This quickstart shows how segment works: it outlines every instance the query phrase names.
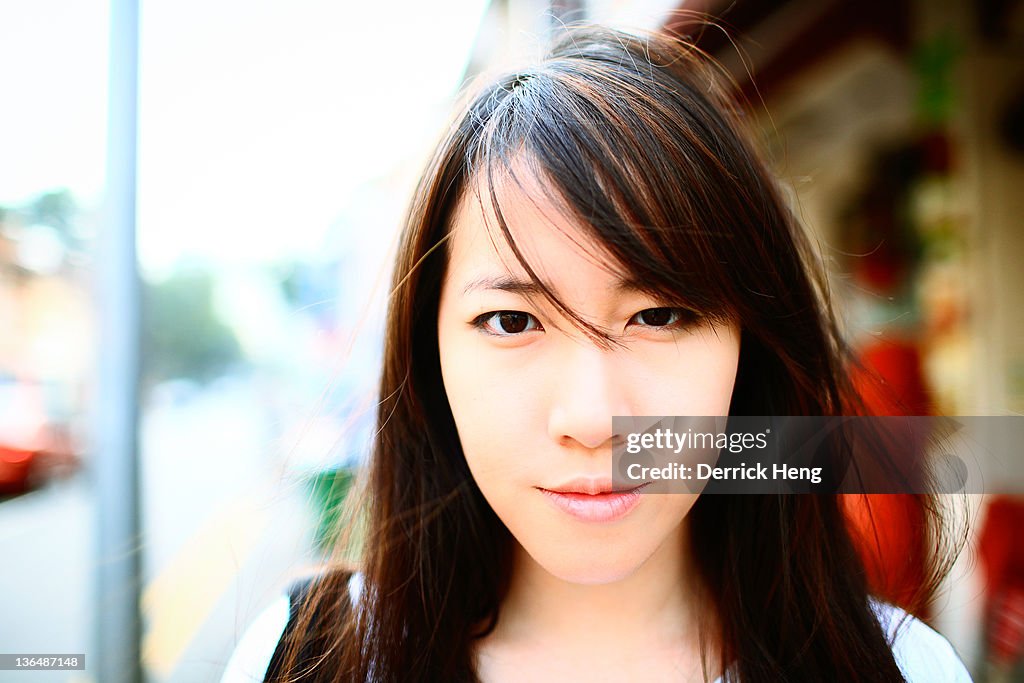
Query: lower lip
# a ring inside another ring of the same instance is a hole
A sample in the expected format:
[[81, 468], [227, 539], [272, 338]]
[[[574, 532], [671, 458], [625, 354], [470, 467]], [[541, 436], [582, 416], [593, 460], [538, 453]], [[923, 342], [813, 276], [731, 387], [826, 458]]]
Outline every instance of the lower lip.
[[639, 487], [626, 491], [605, 493], [592, 495], [583, 493], [556, 492], [545, 489], [539, 489], [554, 505], [571, 516], [579, 520], [589, 522], [610, 522], [623, 518], [639, 504], [641, 499], [640, 490], [648, 484], [644, 484]]

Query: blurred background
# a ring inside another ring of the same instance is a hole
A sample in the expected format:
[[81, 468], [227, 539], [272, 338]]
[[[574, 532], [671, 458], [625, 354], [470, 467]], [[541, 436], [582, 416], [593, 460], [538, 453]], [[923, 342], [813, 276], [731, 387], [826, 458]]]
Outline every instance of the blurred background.
[[[464, 80], [483, 70], [535, 55], [561, 23], [583, 19], [640, 29], [665, 27], [692, 35], [737, 78], [792, 199], [831, 264], [833, 289], [848, 333], [862, 357], [895, 391], [866, 395], [878, 414], [1007, 415], [1024, 407], [1024, 0], [459, 0], [377, 3], [239, 0], [156, 2], [40, 0], [0, 4], [0, 652], [87, 654], [84, 672], [0, 672], [0, 681], [217, 681], [241, 631], [280, 591], [285, 579], [322, 558], [332, 536], [332, 516], [365, 452], [372, 414], [389, 257], [412, 186]], [[971, 548], [926, 618], [950, 639], [979, 681], [1023, 681], [1024, 623], [1024, 502], [1010, 494], [976, 497]], [[890, 495], [869, 504], [887, 524], [873, 576], [880, 592], [899, 603], [919, 579], [914, 500]], [[690, 12], [705, 14], [718, 24], [695, 30]]]

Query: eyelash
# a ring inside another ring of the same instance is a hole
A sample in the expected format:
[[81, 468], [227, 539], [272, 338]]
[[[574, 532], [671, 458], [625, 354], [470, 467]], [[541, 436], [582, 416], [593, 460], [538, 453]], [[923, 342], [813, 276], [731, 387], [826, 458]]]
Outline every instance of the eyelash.
[[[491, 336], [502, 337], [510, 337], [519, 336], [527, 332], [542, 328], [536, 318], [531, 314], [520, 311], [510, 310], [499, 310], [481, 314], [471, 321], [472, 326]], [[700, 320], [704, 316], [687, 308], [673, 307], [653, 307], [639, 311], [631, 317], [630, 321], [645, 313], [652, 311], [670, 311], [678, 316], [678, 320], [659, 326], [648, 326], [658, 330], [684, 329], [691, 326]], [[487, 322], [500, 315], [510, 315], [525, 316], [536, 324], [535, 328], [523, 330], [519, 332], [508, 332], [504, 333], [489, 331]]]

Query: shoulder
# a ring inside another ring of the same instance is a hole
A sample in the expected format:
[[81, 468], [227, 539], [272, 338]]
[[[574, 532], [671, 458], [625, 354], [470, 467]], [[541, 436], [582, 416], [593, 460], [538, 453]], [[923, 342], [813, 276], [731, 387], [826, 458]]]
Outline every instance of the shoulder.
[[[249, 625], [236, 645], [219, 683], [250, 683], [264, 681], [271, 662], [286, 631], [291, 624], [296, 612], [296, 607], [315, 583], [323, 579], [325, 574], [319, 573], [301, 577], [290, 582], [285, 590], [272, 601]], [[362, 575], [357, 572], [345, 572], [348, 576], [347, 580], [348, 596], [354, 605], [362, 590]]]
[[900, 608], [887, 603], [872, 600], [872, 607], [891, 644], [895, 660], [909, 683], [928, 682], [970, 683], [972, 680], [964, 664], [948, 640], [920, 620]]
[[228, 663], [220, 683], [250, 683], [263, 680], [270, 661], [290, 616], [290, 600], [288, 594], [281, 594], [252, 621], [237, 644]]
[[[871, 600], [871, 606], [877, 619], [884, 630], [896, 661], [908, 683], [972, 683], [972, 679], [963, 663], [950, 643], [941, 635], [919, 620], [898, 607], [876, 600]], [[723, 677], [718, 677], [713, 683], [723, 683]]]

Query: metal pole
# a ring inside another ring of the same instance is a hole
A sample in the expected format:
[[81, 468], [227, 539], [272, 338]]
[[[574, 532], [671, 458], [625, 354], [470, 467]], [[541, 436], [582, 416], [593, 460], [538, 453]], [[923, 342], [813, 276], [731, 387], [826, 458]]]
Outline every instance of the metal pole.
[[96, 500], [96, 595], [94, 627], [95, 655], [87, 667], [101, 683], [141, 683], [140, 636], [141, 543], [138, 492], [138, 391], [140, 363], [140, 289], [135, 249], [138, 40], [138, 0], [111, 0], [107, 163], [105, 221], [99, 235], [97, 261], [99, 334], [94, 468]]

